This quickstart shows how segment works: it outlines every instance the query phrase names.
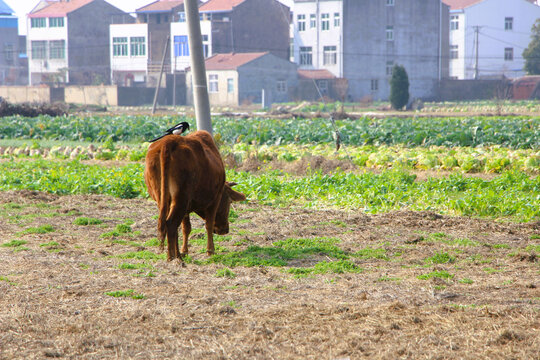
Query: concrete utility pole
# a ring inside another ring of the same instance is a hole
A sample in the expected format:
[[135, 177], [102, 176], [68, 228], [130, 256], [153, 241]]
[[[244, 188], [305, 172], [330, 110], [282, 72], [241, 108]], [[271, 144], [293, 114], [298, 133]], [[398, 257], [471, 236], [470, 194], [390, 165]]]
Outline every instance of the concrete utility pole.
[[200, 22], [198, 7], [198, 0], [185, 0], [184, 4], [188, 29], [188, 37], [192, 75], [193, 91], [194, 105], [196, 114], [197, 128], [200, 130], [206, 130], [212, 134], [212, 127], [206, 77]]

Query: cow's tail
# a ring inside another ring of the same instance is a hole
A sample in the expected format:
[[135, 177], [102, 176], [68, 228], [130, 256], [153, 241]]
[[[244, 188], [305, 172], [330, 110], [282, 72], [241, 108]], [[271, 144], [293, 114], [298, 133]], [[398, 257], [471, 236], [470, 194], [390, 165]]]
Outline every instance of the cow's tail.
[[169, 147], [167, 143], [162, 149], [160, 156], [161, 173], [160, 180], [161, 180], [160, 187], [160, 204], [158, 224], [158, 230], [162, 246], [167, 233], [167, 220], [170, 209], [170, 205], [171, 199], [170, 200], [169, 181], [170, 153], [171, 149]]

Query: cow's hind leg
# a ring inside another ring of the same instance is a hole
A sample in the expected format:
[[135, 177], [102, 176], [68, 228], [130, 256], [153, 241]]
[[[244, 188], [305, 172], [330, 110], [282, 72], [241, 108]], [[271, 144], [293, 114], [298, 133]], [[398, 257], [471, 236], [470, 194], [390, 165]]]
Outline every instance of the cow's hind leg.
[[191, 230], [192, 229], [189, 216], [189, 213], [184, 216], [182, 223], [183, 242], [181, 250], [181, 255], [183, 256], [188, 254], [188, 241]]
[[178, 229], [180, 224], [186, 213], [187, 208], [186, 204], [182, 203], [174, 203], [173, 201], [167, 220], [167, 227], [168, 257], [168, 261], [172, 261], [176, 258], [181, 259], [181, 255], [179, 251], [178, 244]]

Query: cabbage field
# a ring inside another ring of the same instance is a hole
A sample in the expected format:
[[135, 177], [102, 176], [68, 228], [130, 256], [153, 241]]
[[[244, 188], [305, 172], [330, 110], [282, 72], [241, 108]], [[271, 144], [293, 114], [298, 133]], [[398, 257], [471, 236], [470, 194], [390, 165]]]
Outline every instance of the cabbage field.
[[282, 359], [510, 358], [523, 359], [540, 358], [540, 282], [540, 117], [516, 115], [500, 116], [436, 116], [419, 113], [410, 116], [364, 117], [334, 120], [327, 117], [215, 116], [213, 122], [215, 138], [227, 168], [227, 180], [238, 182], [236, 189], [247, 194], [248, 201], [233, 205], [230, 216], [231, 234], [216, 237], [216, 255], [208, 257], [204, 253], [206, 237], [202, 221], [194, 214], [190, 253], [183, 264], [166, 261], [156, 239], [157, 207], [148, 197], [142, 174], [148, 141], [178, 122], [188, 121], [195, 130], [195, 119], [182, 116], [114, 115], [83, 115], [0, 118], [0, 294], [0, 358], [91, 358]]

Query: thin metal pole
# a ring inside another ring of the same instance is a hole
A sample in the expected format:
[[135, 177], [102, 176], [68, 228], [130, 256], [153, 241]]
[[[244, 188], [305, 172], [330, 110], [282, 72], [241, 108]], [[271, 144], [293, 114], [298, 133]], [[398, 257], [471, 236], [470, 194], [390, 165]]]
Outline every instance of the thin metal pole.
[[176, 104], [176, 71], [177, 61], [177, 57], [173, 49], [174, 60], [174, 64], [173, 81], [173, 105], [175, 108]]
[[152, 110], [151, 114], [153, 115], [155, 113], [159, 91], [161, 85], [162, 77], [164, 69], [164, 63], [165, 63], [167, 48], [168, 50], [170, 36], [168, 36], [166, 42], [163, 54], [159, 79], [156, 88], [153, 104]]
[[212, 127], [206, 77], [200, 22], [198, 7], [198, 0], [185, 0], [184, 3], [186, 15], [186, 19], [188, 28], [188, 38], [190, 54], [194, 104], [196, 116], [197, 126], [198, 130], [206, 130], [212, 134]]

